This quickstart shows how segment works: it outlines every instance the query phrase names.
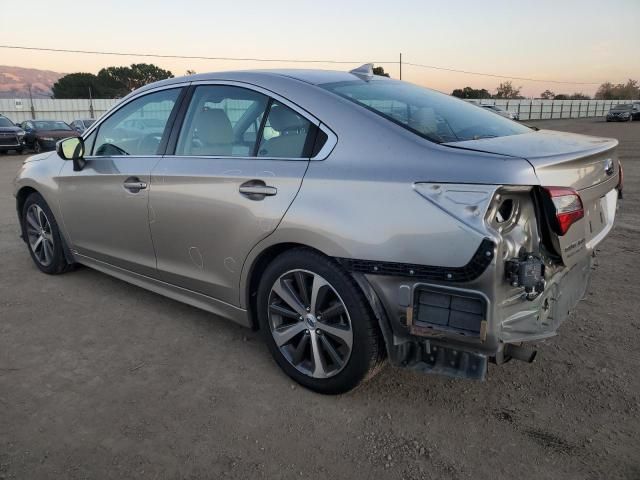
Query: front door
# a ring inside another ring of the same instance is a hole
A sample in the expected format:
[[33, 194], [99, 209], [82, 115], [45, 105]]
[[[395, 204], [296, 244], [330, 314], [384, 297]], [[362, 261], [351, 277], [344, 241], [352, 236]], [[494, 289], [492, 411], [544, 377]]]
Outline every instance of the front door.
[[148, 94], [133, 100], [112, 114], [86, 140], [86, 168], [75, 173], [72, 162], [66, 162], [58, 178], [60, 203], [64, 224], [74, 249], [78, 254], [148, 276], [156, 276], [156, 261], [149, 228], [148, 206], [151, 170], [161, 157], [157, 153], [164, 135], [168, 135], [167, 122], [176, 105], [181, 88], [173, 88]]
[[167, 282], [237, 305], [239, 300], [238, 287], [243, 262], [252, 248], [275, 229], [298, 192], [309, 161], [309, 146], [315, 134], [315, 126], [291, 108], [256, 91], [229, 85], [202, 85], [195, 88], [175, 145], [175, 154], [165, 156], [152, 171], [150, 201], [150, 225], [157, 258], [159, 275]]

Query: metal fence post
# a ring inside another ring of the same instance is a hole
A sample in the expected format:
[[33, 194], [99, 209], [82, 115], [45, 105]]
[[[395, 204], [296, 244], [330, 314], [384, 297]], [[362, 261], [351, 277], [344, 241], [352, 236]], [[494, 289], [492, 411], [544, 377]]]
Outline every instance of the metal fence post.
[[564, 99], [561, 104], [561, 109], [560, 116], [561, 120], [563, 118], [564, 108]]
[[521, 102], [519, 100], [518, 104], [517, 109], [518, 118], [520, 119]]

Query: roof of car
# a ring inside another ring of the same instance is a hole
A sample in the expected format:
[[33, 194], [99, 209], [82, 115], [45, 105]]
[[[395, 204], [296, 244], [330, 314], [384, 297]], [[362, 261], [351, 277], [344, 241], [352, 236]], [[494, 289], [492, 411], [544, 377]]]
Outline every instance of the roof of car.
[[[319, 70], [307, 69], [266, 69], [264, 70], [246, 70], [215, 72], [204, 73], [172, 78], [152, 83], [140, 88], [131, 93], [134, 94], [154, 88], [187, 82], [193, 82], [214, 80], [247, 81], [273, 80], [274, 78], [279, 78], [285, 81], [301, 81], [309, 84], [318, 85], [318, 84], [362, 80], [358, 76], [346, 71]], [[375, 77], [381, 79], [387, 79], [387, 77]]]
[[259, 70], [246, 70], [219, 72], [214, 72], [198, 74], [188, 77], [182, 77], [182, 80], [190, 80], [194, 81], [219, 79], [224, 78], [252, 76], [257, 77], [263, 76], [268, 77], [276, 76], [281, 77], [287, 77], [308, 83], [317, 85], [318, 84], [358, 80], [359, 78], [351, 73], [344, 71], [321, 70], [309, 69], [263, 69]]

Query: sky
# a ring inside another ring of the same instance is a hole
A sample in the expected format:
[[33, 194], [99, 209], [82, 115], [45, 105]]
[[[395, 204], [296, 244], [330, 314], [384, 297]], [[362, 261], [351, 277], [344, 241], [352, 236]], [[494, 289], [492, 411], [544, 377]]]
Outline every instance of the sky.
[[[100, 1], [30, 0], [21, 14], [11, 15], [5, 7], [0, 18], [0, 44], [55, 48], [198, 56], [298, 59], [328, 59], [352, 62], [347, 64], [298, 64], [274, 62], [162, 59], [11, 50], [0, 48], [0, 65], [45, 69], [68, 73], [80, 71], [97, 73], [101, 67], [144, 62], [157, 64], [178, 76], [190, 69], [199, 72], [259, 68], [313, 68], [348, 70], [368, 61], [382, 65], [394, 78], [398, 78], [398, 53], [403, 53], [403, 80], [447, 92], [466, 86], [493, 91], [503, 79], [408, 66], [406, 62], [501, 75], [571, 82], [594, 82], [588, 85], [513, 80], [525, 96], [537, 96], [546, 89], [559, 93], [583, 92], [593, 94], [602, 81], [623, 82], [630, 78], [640, 80], [640, 0], [450, 0], [446, 2], [426, 0], [356, 0], [350, 1], [266, 0], [104, 0]], [[11, 1], [0, 0], [0, 5]]]

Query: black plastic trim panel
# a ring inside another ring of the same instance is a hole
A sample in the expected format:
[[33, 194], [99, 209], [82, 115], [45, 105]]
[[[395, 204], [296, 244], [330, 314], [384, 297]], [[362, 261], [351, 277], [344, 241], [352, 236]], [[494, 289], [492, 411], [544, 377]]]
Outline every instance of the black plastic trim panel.
[[339, 257], [335, 259], [348, 271], [356, 273], [411, 277], [421, 280], [457, 282], [466, 282], [474, 280], [480, 276], [493, 261], [496, 244], [486, 237], [481, 243], [474, 255], [467, 264], [461, 267], [447, 267], [367, 260], [344, 258]]

